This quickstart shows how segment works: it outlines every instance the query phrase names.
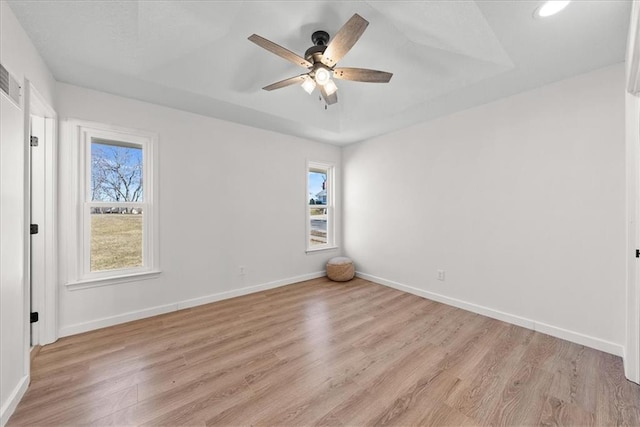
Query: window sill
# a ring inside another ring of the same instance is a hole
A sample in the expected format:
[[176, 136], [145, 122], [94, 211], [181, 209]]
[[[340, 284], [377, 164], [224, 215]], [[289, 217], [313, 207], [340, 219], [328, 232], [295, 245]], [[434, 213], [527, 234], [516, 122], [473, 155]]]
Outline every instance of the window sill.
[[307, 254], [311, 253], [327, 251], [340, 249], [339, 248], [338, 246], [326, 246], [328, 247], [315, 248], [311, 249], [307, 249], [306, 252]]
[[119, 276], [114, 276], [82, 280], [68, 283], [65, 285], [69, 291], [72, 291], [97, 287], [107, 286], [130, 282], [151, 279], [158, 277], [162, 272], [158, 270], [150, 271], [138, 273], [127, 274]]

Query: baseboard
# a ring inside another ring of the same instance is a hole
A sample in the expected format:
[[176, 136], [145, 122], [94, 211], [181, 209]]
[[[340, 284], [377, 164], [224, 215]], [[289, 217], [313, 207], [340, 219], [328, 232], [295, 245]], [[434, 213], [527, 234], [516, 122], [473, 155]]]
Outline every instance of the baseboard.
[[431, 300], [479, 314], [549, 335], [618, 356], [623, 356], [623, 346], [618, 344], [537, 321], [464, 301], [413, 287], [365, 273], [361, 272], [356, 272], [357, 276], [375, 283], [386, 286], [422, 297]]
[[35, 345], [30, 348], [30, 362], [32, 366], [33, 364], [33, 362], [35, 358], [39, 353], [42, 347], [41, 345]]
[[134, 311], [112, 316], [101, 318], [87, 322], [79, 323], [63, 327], [59, 331], [58, 337], [64, 337], [90, 331], [118, 324], [163, 314], [177, 310], [177, 304], [175, 303], [153, 307], [146, 309]]
[[125, 313], [117, 315], [62, 327], [59, 332], [59, 337], [64, 337], [127, 322], [141, 319], [188, 308], [236, 297], [266, 290], [321, 277], [326, 275], [325, 271], [320, 271], [252, 286], [226, 291], [197, 298], [180, 301], [173, 303]]
[[26, 392], [31, 378], [27, 375], [22, 378], [13, 391], [10, 395], [8, 399], [5, 403], [0, 410], [0, 426], [4, 427], [7, 423], [9, 419], [14, 412], [20, 401]]
[[638, 371], [638, 367], [636, 363], [632, 363], [633, 360], [635, 360], [630, 353], [632, 352], [627, 345], [624, 349], [623, 364], [624, 368], [625, 376], [628, 380], [640, 385], [640, 376]]
[[178, 303], [178, 309], [183, 309], [210, 303], [222, 300], [258, 292], [284, 286], [295, 283], [306, 281], [325, 276], [326, 272], [322, 271], [298, 276], [243, 288], [227, 291], [198, 298], [186, 300]]

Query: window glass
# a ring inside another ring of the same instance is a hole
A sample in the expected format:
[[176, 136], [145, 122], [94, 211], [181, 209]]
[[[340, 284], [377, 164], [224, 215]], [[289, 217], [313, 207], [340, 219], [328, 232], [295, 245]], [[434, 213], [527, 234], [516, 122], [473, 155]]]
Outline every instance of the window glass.
[[91, 149], [91, 200], [107, 202], [138, 202], [143, 200], [143, 155], [141, 147], [124, 146], [114, 143], [94, 142], [97, 140], [92, 138]]
[[308, 176], [309, 189], [310, 227], [309, 245], [314, 246], [327, 244], [327, 192], [326, 187], [327, 179], [327, 175], [326, 171], [316, 171], [310, 170]]
[[91, 272], [110, 270], [143, 267], [143, 213], [141, 207], [125, 208], [116, 206], [107, 208], [91, 208], [91, 233], [90, 268]]
[[[90, 149], [89, 202], [86, 207], [90, 214], [90, 272], [127, 269], [143, 266], [144, 219], [142, 206], [130, 205], [136, 202], [144, 202], [143, 183], [143, 151], [142, 146], [114, 141], [109, 141], [92, 138]], [[95, 202], [111, 202], [108, 206]]]
[[308, 221], [307, 249], [321, 249], [332, 245], [331, 219], [332, 209], [331, 202], [332, 198], [331, 191], [332, 168], [330, 165], [312, 164], [310, 162], [307, 172]]

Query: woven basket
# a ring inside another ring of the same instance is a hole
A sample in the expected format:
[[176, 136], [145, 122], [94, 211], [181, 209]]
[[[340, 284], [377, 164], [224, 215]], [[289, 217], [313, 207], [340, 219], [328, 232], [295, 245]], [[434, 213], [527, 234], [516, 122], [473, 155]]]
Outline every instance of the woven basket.
[[337, 257], [329, 260], [326, 265], [327, 276], [330, 280], [342, 282], [351, 280], [355, 274], [355, 269], [353, 263], [350, 258], [344, 257]]

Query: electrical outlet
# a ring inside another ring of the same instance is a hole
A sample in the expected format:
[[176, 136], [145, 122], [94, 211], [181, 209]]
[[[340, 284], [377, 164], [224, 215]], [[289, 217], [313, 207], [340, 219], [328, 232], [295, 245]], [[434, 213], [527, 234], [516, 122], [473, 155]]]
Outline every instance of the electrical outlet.
[[246, 269], [244, 265], [240, 265], [239, 268], [239, 275], [245, 275], [246, 271]]
[[441, 281], [445, 281], [445, 272], [446, 271], [438, 269], [440, 270], [437, 270], [437, 279]]

